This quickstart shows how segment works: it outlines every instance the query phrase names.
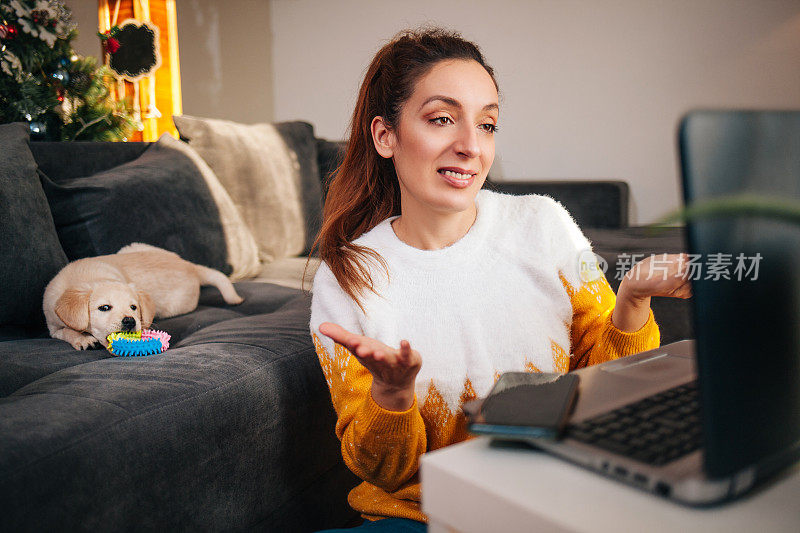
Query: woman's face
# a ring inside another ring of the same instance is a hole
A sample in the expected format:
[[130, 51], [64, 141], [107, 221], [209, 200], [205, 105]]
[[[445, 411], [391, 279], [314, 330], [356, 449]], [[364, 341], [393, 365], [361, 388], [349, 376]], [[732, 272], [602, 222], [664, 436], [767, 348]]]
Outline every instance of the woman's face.
[[444, 214], [474, 209], [474, 198], [483, 185], [494, 159], [495, 151], [494, 130], [498, 121], [498, 94], [492, 78], [480, 64], [471, 60], [446, 60], [438, 63], [425, 75], [419, 79], [410, 98], [403, 106], [396, 130], [385, 132], [384, 144], [390, 148], [380, 155], [392, 157], [400, 183], [403, 212], [435, 211]]

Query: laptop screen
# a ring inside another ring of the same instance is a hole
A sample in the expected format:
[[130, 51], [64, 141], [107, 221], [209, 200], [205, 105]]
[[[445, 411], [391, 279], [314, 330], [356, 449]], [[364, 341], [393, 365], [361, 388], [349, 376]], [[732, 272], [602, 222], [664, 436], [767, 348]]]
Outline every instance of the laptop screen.
[[[700, 396], [705, 444], [705, 471], [712, 478], [728, 476], [758, 463], [760, 475], [793, 461], [800, 446], [800, 221], [741, 214], [698, 219], [687, 224], [690, 256], [687, 267], [692, 280]], [[750, 193], [800, 204], [800, 112], [699, 111], [688, 114], [681, 123], [679, 137], [684, 195], [687, 204], [740, 193]]]

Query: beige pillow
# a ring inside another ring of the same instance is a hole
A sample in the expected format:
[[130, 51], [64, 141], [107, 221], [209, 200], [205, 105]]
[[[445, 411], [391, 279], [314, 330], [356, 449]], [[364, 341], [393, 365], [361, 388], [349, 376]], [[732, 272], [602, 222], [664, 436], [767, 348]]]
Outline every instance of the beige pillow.
[[218, 210], [227, 248], [227, 260], [233, 270], [229, 277], [234, 281], [253, 277], [258, 275], [261, 271], [257, 243], [234, 203], [211, 169], [194, 149], [187, 144], [165, 133], [158, 139], [157, 144], [176, 150], [189, 157], [199, 170], [205, 181]]
[[233, 200], [253, 234], [259, 247], [259, 255], [262, 262], [267, 263], [283, 257], [295, 256], [304, 251], [306, 237], [305, 222], [302, 203], [300, 166], [296, 153], [288, 147], [285, 141], [272, 124], [247, 125], [224, 120], [184, 116], [173, 117], [182, 138], [186, 139], [214, 172]]

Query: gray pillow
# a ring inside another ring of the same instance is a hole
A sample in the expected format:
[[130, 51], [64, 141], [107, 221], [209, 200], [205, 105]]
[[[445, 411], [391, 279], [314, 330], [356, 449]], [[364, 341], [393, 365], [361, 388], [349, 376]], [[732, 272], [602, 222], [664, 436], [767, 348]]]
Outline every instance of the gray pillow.
[[227, 245], [218, 209], [204, 178], [189, 156], [163, 143], [154, 143], [137, 159], [94, 175], [54, 182], [40, 171], [40, 175], [62, 246], [70, 260], [115, 253], [124, 246], [133, 242], [142, 242], [172, 251], [189, 261], [216, 269], [228, 275], [233, 271], [228, 263]]
[[44, 288], [68, 261], [59, 241], [48, 204], [37, 175], [36, 163], [30, 150], [28, 127], [22, 123], [0, 125], [0, 288], [0, 325], [23, 325], [30, 326], [43, 325], [42, 300]]
[[247, 125], [224, 120], [192, 117], [184, 115], [172, 117], [182, 139], [186, 140], [201, 156], [217, 176], [235, 203], [258, 243], [262, 262], [267, 263], [279, 258], [307, 254], [321, 225], [322, 197], [313, 126], [304, 122], [291, 122]]

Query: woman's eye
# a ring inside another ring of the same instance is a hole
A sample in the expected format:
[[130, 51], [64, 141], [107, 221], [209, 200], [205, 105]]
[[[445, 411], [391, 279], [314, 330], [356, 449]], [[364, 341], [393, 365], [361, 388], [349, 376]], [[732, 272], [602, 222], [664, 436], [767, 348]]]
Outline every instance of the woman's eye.
[[109, 311], [112, 307], [109, 305], [102, 305], [98, 307], [98, 310], [105, 312]]
[[[430, 120], [429, 122], [434, 123], [432, 124], [442, 125], [442, 126], [446, 124], [446, 120], [447, 121], [453, 122], [450, 118], [445, 116], [440, 116], [442, 117], [437, 117]], [[440, 122], [443, 121], [445, 122]]]
[[480, 125], [481, 128], [488, 133], [496, 133], [499, 129], [497, 125], [489, 123], [485, 123]]
[[137, 306], [135, 305], [131, 305], [130, 308], [135, 311], [137, 308]]

